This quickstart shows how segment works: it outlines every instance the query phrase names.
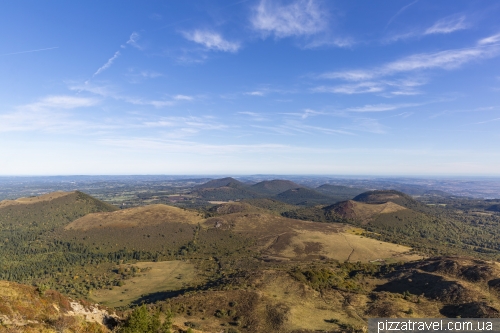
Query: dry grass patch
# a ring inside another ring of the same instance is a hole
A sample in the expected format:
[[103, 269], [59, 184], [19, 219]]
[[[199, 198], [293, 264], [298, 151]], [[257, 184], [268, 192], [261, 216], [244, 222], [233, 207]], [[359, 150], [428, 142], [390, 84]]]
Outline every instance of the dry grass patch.
[[392, 202], [388, 202], [380, 204], [369, 204], [353, 201], [352, 200], [348, 203], [352, 203], [354, 216], [351, 217], [364, 222], [367, 222], [373, 219], [376, 215], [391, 213], [408, 209], [404, 207], [396, 204]]
[[279, 235], [264, 249], [264, 253], [277, 257], [282, 257], [290, 259], [312, 259], [325, 258], [343, 261], [356, 262], [358, 261], [365, 262], [377, 260], [387, 260], [394, 259], [400, 261], [408, 261], [421, 259], [423, 257], [409, 253], [411, 248], [404, 246], [380, 241], [353, 234], [342, 232], [336, 233], [311, 230], [295, 230], [297, 231]]
[[111, 289], [103, 289], [92, 291], [90, 297], [93, 301], [113, 307], [128, 305], [142, 296], [158, 292], [173, 291], [181, 289], [194, 280], [196, 276], [195, 266], [191, 263], [183, 261], [167, 261], [163, 262], [140, 262], [133, 264], [120, 265], [124, 269], [132, 269], [132, 265], [142, 270], [134, 276], [127, 280], [123, 286], [116, 286]]
[[4, 200], [0, 202], [0, 208], [3, 208], [8, 206], [12, 206], [26, 204], [32, 204], [40, 202], [45, 202], [72, 194], [76, 193], [74, 192], [67, 192], [57, 191], [59, 192], [54, 192], [46, 194], [40, 196], [19, 198], [15, 200]]
[[176, 207], [158, 204], [141, 207], [136, 207], [117, 211], [109, 213], [97, 213], [89, 214], [72, 222], [65, 227], [66, 230], [88, 230], [96, 228], [124, 228], [138, 226], [158, 225], [168, 222], [178, 222], [192, 224], [202, 223], [203, 219], [199, 213]]

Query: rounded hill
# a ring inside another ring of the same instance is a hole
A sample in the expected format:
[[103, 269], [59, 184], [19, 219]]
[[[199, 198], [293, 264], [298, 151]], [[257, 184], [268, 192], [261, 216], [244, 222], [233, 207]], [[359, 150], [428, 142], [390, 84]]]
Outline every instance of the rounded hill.
[[159, 225], [168, 222], [176, 222], [194, 224], [201, 222], [203, 218], [199, 214], [176, 207], [158, 204], [141, 207], [136, 207], [112, 212], [94, 213], [86, 215], [72, 222], [65, 227], [66, 230], [87, 230], [99, 228], [127, 228], [139, 226]]
[[417, 201], [410, 196], [404, 193], [394, 190], [377, 190], [365, 192], [353, 198], [354, 201], [359, 202], [370, 204], [380, 204], [388, 202], [391, 202], [404, 207], [407, 208], [423, 212], [429, 211], [429, 207]]
[[263, 181], [258, 183], [251, 186], [252, 190], [262, 194], [275, 195], [292, 189], [301, 188], [301, 186], [291, 181], [285, 180], [272, 180], [268, 181]]
[[214, 188], [226, 187], [235, 188], [244, 188], [248, 187], [247, 185], [231, 177], [225, 177], [227, 178], [215, 179], [207, 182], [196, 187], [199, 189]]
[[331, 204], [332, 198], [316, 191], [301, 187], [288, 190], [279, 194], [275, 196], [276, 199], [283, 202], [294, 205], [302, 205], [309, 206], [323, 204]]

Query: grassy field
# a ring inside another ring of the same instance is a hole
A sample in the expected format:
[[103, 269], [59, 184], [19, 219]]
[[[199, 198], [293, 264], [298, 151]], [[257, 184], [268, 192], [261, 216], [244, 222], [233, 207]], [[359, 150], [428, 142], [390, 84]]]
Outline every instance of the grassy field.
[[134, 276], [124, 281], [123, 286], [116, 286], [111, 289], [103, 289], [92, 291], [90, 295], [90, 299], [96, 302], [112, 307], [125, 306], [140, 298], [144, 295], [160, 292], [175, 291], [183, 288], [195, 279], [196, 272], [194, 264], [182, 261], [166, 261], [164, 262], [140, 262], [133, 264], [126, 264], [122, 265], [118, 268], [126, 272], [133, 270], [135, 266], [137, 271]]
[[158, 225], [167, 222], [179, 222], [191, 224], [197, 224], [203, 221], [202, 217], [198, 213], [171, 206], [158, 204], [141, 207], [136, 207], [117, 211], [109, 213], [99, 213], [89, 214], [67, 225], [64, 230], [88, 230], [98, 228], [125, 228], [139, 226], [145, 226]]
[[277, 257], [282, 257], [290, 259], [303, 259], [301, 260], [322, 258], [350, 262], [365, 262], [377, 260], [398, 260], [405, 261], [422, 259], [421, 255], [410, 254], [411, 248], [404, 246], [380, 241], [353, 234], [343, 232], [335, 233], [327, 233], [319, 231], [301, 230], [293, 233], [280, 235], [264, 252]]

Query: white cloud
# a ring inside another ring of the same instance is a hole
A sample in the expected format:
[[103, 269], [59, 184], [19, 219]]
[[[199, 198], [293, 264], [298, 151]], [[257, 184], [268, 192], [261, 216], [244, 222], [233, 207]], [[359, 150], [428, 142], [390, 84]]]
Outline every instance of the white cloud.
[[95, 76], [99, 74], [103, 71], [110, 67], [116, 59], [120, 56], [120, 52], [118, 50], [108, 61], [93, 74], [93, 76]]
[[363, 82], [355, 84], [348, 84], [332, 86], [321, 86], [311, 89], [315, 92], [337, 93], [344, 94], [353, 94], [368, 93], [372, 93], [381, 92], [385, 90], [385, 88], [383, 84], [376, 82]]
[[323, 112], [317, 111], [310, 109], [304, 109], [304, 111], [299, 113], [298, 112], [294, 113], [281, 113], [287, 115], [297, 116], [303, 119], [305, 119], [312, 116], [321, 115], [326, 114]]
[[316, 48], [333, 46], [343, 48], [347, 48], [351, 47], [357, 43], [351, 38], [349, 37], [340, 38], [324, 37], [317, 37], [319, 38], [314, 38], [313, 40], [306, 43], [302, 46], [305, 49], [312, 49]]
[[275, 37], [282, 38], [292, 36], [306, 36], [315, 34], [325, 30], [327, 25], [327, 19], [325, 10], [319, 6], [317, 2], [313, 0], [297, 0], [288, 5], [284, 5], [266, 0], [261, 0], [259, 4], [255, 9], [251, 21], [253, 28], [266, 35], [274, 34]]
[[22, 109], [26, 109], [36, 111], [43, 109], [70, 109], [82, 107], [86, 107], [94, 105], [97, 103], [97, 100], [88, 98], [69, 96], [61, 95], [63, 96], [49, 96], [41, 99], [40, 101], [20, 107]]
[[390, 111], [402, 108], [418, 106], [422, 104], [409, 103], [407, 104], [383, 104], [369, 105], [365, 105], [361, 107], [350, 108], [346, 109], [346, 111], [355, 112], [377, 112]]
[[337, 72], [332, 72], [324, 73], [319, 76], [319, 78], [330, 79], [341, 79], [349, 81], [360, 81], [372, 79], [375, 76], [374, 73], [364, 70], [353, 70], [349, 71]]
[[80, 121], [71, 120], [68, 114], [61, 110], [73, 109], [83, 107], [89, 107], [95, 105], [98, 101], [94, 99], [70, 96], [62, 96], [50, 96], [43, 98], [37, 102], [17, 107], [15, 111], [0, 115], [0, 132], [41, 130], [50, 131], [60, 131], [81, 128], [83, 123]]
[[262, 115], [262, 114], [254, 112], [246, 111], [240, 111], [242, 112], [237, 112], [237, 114], [245, 115], [251, 117], [251, 120], [256, 121], [265, 121], [270, 120]]
[[478, 43], [480, 45], [496, 44], [500, 42], [500, 32], [499, 34], [493, 35], [486, 38], [480, 40]]
[[468, 27], [465, 21], [465, 16], [458, 16], [454, 15], [454, 16], [444, 18], [438, 21], [432, 26], [427, 29], [423, 34], [447, 34], [458, 30], [462, 30]]
[[209, 31], [195, 30], [191, 32], [184, 32], [183, 34], [185, 38], [191, 41], [202, 45], [208, 49], [212, 50], [230, 52], [237, 52], [241, 46], [239, 42], [231, 42], [224, 39], [220, 34]]
[[264, 96], [265, 93], [262, 91], [253, 91], [251, 92], [246, 92], [245, 95], [256, 96]]
[[[434, 53], [424, 53], [412, 55], [383, 65], [372, 69], [364, 69], [329, 72], [319, 75], [319, 78], [332, 79], [340, 79], [348, 81], [362, 81], [409, 72], [433, 69], [444, 69], [449, 70], [458, 68], [469, 62], [481, 59], [495, 57], [500, 53], [500, 46], [497, 44], [500, 40], [500, 34], [480, 40], [477, 46], [468, 48], [447, 50]], [[376, 86], [373, 82], [363, 82], [356, 86], [351, 86], [336, 88], [332, 90], [343, 89], [349, 91], [368, 90], [368, 92], [375, 92], [380, 91], [377, 87], [372, 90], [363, 88]]]
[[142, 71], [138, 74], [143, 77], [146, 78], [155, 78], [163, 76], [163, 74], [157, 72], [151, 71]]
[[182, 95], [179, 94], [179, 95], [174, 96], [174, 99], [177, 100], [183, 100], [190, 101], [194, 99], [192, 96]]
[[139, 33], [133, 32], [129, 38], [129, 39], [126, 43], [140, 50], [142, 50], [142, 48], [137, 42], [140, 37]]
[[127, 101], [126, 102], [136, 105], [146, 105], [153, 106], [157, 108], [165, 107], [167, 106], [171, 106], [175, 104], [173, 101], [163, 100], [153, 100], [137, 98], [125, 97], [120, 97], [116, 99]]

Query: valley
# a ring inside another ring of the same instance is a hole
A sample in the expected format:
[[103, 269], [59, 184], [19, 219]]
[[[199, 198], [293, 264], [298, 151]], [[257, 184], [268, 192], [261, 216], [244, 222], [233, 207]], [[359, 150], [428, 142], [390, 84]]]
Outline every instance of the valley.
[[[154, 192], [130, 185], [127, 196], [117, 192], [104, 201], [79, 191], [57, 191], [35, 196], [0, 201], [0, 278], [4, 286], [19, 282], [26, 293], [40, 300], [40, 313], [46, 301], [47, 290], [70, 303], [82, 300], [87, 308], [96, 303], [118, 319], [98, 328], [103, 331], [124, 331], [135, 313], [162, 322], [176, 332], [265, 332], [362, 331], [368, 317], [500, 317], [499, 281], [500, 275], [500, 215], [495, 209], [497, 201], [452, 196], [445, 193], [412, 196], [393, 189], [370, 190], [355, 187], [323, 184], [313, 188], [287, 180], [244, 182], [229, 178], [177, 181], [177, 187]], [[0, 306], [0, 331], [16, 327], [55, 330], [56, 322], [72, 331], [78, 326], [91, 324], [67, 319], [72, 308], [52, 314], [54, 319], [46, 321], [41, 314], [33, 314], [28, 321], [6, 288], [0, 290], [4, 307]]]

